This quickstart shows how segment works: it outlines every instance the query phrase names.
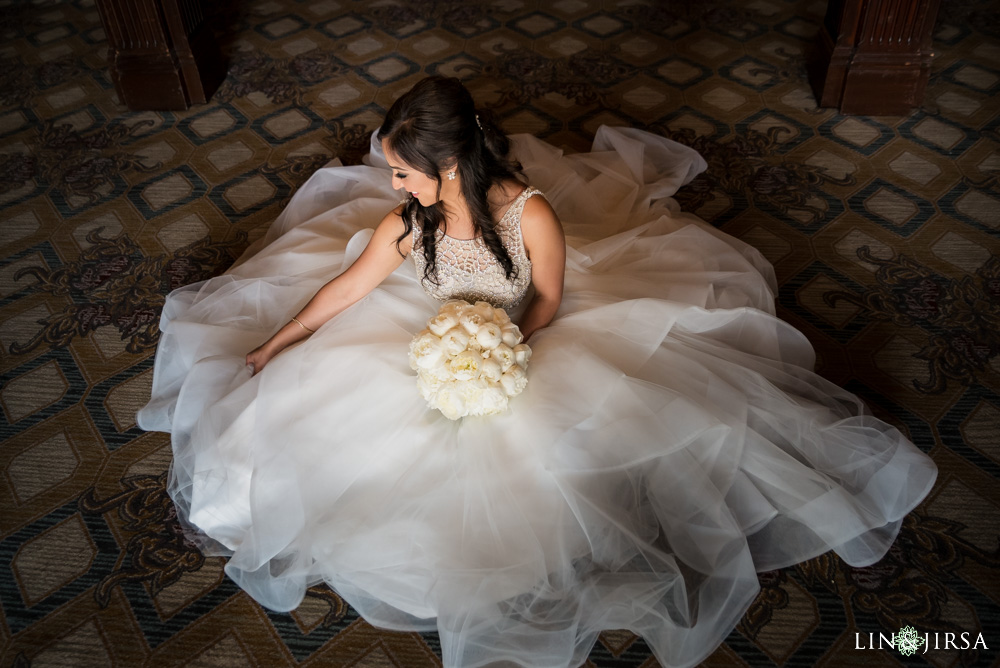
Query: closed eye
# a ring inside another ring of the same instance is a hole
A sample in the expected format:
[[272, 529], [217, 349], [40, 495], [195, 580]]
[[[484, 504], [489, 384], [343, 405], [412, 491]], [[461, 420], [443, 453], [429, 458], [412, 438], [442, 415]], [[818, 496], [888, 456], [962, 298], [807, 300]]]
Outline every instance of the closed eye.
[[407, 175], [403, 174], [396, 173], [395, 175], [396, 177], [397, 178], [401, 180], [406, 178]]

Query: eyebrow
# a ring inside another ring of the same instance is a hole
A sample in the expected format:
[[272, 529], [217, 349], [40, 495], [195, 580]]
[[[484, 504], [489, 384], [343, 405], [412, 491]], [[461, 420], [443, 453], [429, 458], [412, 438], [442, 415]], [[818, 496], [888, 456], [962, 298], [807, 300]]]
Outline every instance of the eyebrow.
[[404, 168], [395, 166], [389, 163], [389, 167], [394, 170], [401, 171], [410, 171]]

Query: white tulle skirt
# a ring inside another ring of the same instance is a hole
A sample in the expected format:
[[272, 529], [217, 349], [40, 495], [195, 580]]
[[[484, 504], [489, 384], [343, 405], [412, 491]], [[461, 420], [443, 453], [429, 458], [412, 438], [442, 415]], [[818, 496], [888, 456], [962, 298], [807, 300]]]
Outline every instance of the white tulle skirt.
[[564, 300], [552, 325], [534, 334], [528, 386], [504, 416], [451, 421], [424, 406], [407, 360], [408, 342], [439, 306], [422, 291], [409, 260], [367, 297], [273, 360], [261, 374], [250, 378], [243, 357], [293, 316], [321, 285], [356, 260], [376, 224], [400, 199], [376, 150], [363, 166], [322, 168], [303, 186], [260, 244], [224, 275], [173, 292], [164, 306], [151, 401], [138, 415], [142, 428], [172, 432], [174, 459], [169, 489], [180, 515], [207, 551], [230, 556], [226, 573], [262, 604], [276, 610], [294, 610], [311, 584], [326, 581], [372, 624], [391, 629], [438, 630], [446, 666], [479, 666], [506, 660], [529, 666], [576, 666], [584, 661], [600, 630], [623, 628], [642, 635], [664, 666], [692, 666], [721, 644], [758, 592], [756, 573], [800, 562], [832, 549], [851, 565], [869, 565], [884, 556], [905, 516], [931, 489], [937, 468], [894, 428], [868, 415], [858, 398], [812, 373], [814, 354], [805, 337], [773, 315], [773, 270], [754, 249], [679, 211], [671, 195], [705, 166], [689, 148], [641, 131], [601, 128], [591, 153], [567, 156], [537, 139], [514, 138], [528, 181], [542, 189], [564, 223], [569, 247]]

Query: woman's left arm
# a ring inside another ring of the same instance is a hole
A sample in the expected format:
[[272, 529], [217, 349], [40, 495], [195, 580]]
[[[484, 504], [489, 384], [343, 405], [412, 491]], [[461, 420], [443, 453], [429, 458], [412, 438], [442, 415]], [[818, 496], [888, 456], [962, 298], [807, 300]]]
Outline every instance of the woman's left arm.
[[521, 230], [525, 248], [532, 265], [532, 284], [536, 293], [521, 318], [519, 327], [526, 341], [536, 331], [551, 322], [561, 302], [563, 292], [566, 256], [565, 238], [559, 219], [545, 198], [536, 196], [528, 199], [524, 207], [521, 219]]

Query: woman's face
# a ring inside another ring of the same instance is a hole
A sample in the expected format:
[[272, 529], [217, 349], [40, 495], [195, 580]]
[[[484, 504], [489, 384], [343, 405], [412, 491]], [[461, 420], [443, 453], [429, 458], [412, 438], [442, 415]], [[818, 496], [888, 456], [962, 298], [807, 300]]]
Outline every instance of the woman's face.
[[392, 186], [396, 189], [404, 189], [417, 199], [423, 208], [430, 206], [438, 202], [438, 182], [420, 171], [407, 164], [392, 151], [387, 141], [383, 140], [382, 147], [387, 161], [392, 170]]

